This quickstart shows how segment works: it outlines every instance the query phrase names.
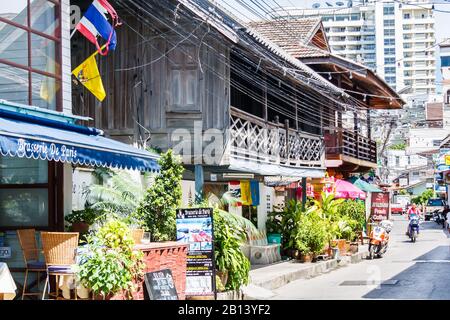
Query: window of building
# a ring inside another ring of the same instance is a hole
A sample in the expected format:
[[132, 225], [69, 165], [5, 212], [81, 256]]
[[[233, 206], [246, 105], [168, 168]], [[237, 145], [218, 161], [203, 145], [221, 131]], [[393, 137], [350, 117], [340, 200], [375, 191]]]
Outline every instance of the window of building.
[[394, 19], [390, 19], [388, 20], [384, 20], [384, 26], [387, 27], [395, 26], [395, 21]]
[[385, 74], [395, 74], [396, 70], [396, 68], [394, 67], [386, 67], [384, 68]]
[[368, 36], [364, 36], [363, 40], [368, 41], [373, 41], [375, 40], [375, 36], [373, 35], [366, 35]]
[[169, 89], [169, 107], [170, 111], [189, 111], [200, 112], [200, 103], [198, 103], [199, 94], [198, 63], [195, 58], [197, 55], [197, 48], [194, 46], [187, 46], [182, 46], [170, 52], [169, 58], [172, 63], [168, 65], [169, 69], [169, 79], [168, 83]]
[[444, 67], [450, 67], [450, 56], [442, 56], [441, 59], [441, 66]]
[[376, 56], [375, 53], [368, 53], [364, 55], [364, 59], [367, 60], [371, 60], [375, 59]]
[[360, 15], [356, 13], [357, 14], [351, 14], [350, 19], [353, 21], [359, 20], [360, 19]]
[[384, 61], [386, 65], [387, 64], [395, 64], [395, 58], [393, 57], [386, 57]]
[[14, 157], [0, 156], [0, 227], [30, 227], [45, 228], [50, 225], [49, 216], [49, 177], [48, 162], [46, 161]]
[[395, 36], [395, 29], [385, 29], [384, 32], [384, 36]]
[[395, 54], [395, 48], [385, 48], [384, 50], [384, 54], [387, 55], [391, 55]]
[[60, 26], [59, 13], [60, 9], [59, 0], [36, 1], [30, 0], [17, 0], [8, 14], [0, 12], [0, 42], [2, 46], [0, 53], [0, 96], [4, 99], [14, 102], [55, 110], [61, 108], [58, 104], [61, 86], [60, 47]]
[[393, 6], [387, 6], [389, 7], [384, 7], [383, 10], [384, 15], [393, 15], [394, 13], [395, 7]]
[[349, 16], [347, 15], [336, 15], [335, 20], [336, 21], [344, 21], [349, 19]]
[[389, 76], [385, 78], [386, 82], [390, 84], [392, 84], [396, 83], [396, 77]]
[[375, 48], [375, 44], [368, 44], [366, 45], [365, 46], [364, 44], [363, 49], [368, 50], [374, 50]]
[[395, 39], [394, 39], [388, 38], [390, 39], [384, 39], [384, 45], [395, 45]]

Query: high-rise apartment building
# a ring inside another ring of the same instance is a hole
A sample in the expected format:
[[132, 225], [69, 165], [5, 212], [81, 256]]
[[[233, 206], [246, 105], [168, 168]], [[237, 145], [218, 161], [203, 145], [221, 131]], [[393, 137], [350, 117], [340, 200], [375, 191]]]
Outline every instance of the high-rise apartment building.
[[417, 0], [406, 4], [388, 0], [384, 1], [362, 0], [347, 3], [347, 7], [341, 2], [336, 2], [337, 7], [315, 8], [286, 8], [278, 10], [277, 14], [286, 18], [296, 18], [316, 16], [321, 16], [327, 34], [332, 51], [349, 59], [360, 62], [373, 69], [389, 83], [394, 89], [399, 90], [410, 88], [407, 93], [414, 94], [435, 94], [436, 57], [435, 36], [435, 21], [432, 10], [432, 5], [426, 1]]

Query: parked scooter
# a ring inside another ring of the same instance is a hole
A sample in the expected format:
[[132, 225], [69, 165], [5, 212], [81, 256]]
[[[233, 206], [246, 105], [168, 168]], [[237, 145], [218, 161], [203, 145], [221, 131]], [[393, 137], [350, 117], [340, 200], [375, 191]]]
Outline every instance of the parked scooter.
[[408, 235], [411, 240], [411, 242], [415, 243], [419, 233], [419, 217], [416, 215], [412, 215], [409, 221]]
[[393, 225], [391, 221], [387, 220], [383, 220], [377, 225], [376, 223], [374, 229], [370, 232], [369, 239], [369, 259], [373, 260], [375, 256], [381, 258], [383, 254], [385, 254], [387, 250], [389, 241], [389, 234], [391, 231]]
[[442, 228], [446, 227], [445, 226], [446, 217], [443, 211], [436, 210], [433, 214], [434, 216], [434, 221], [439, 224], [442, 225]]

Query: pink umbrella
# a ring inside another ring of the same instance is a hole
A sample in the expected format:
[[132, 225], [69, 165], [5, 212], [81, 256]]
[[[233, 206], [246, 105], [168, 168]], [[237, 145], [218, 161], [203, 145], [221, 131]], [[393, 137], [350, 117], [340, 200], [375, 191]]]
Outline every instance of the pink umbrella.
[[360, 199], [364, 200], [366, 198], [366, 194], [361, 190], [351, 183], [343, 180], [337, 179], [335, 185], [335, 196], [336, 198], [355, 199]]

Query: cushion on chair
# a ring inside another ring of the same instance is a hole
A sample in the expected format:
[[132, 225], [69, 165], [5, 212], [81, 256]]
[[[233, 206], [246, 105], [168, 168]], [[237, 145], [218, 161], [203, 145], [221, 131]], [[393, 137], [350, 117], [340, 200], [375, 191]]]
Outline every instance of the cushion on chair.
[[65, 273], [69, 274], [73, 273], [72, 267], [70, 266], [49, 266], [48, 268], [48, 272], [51, 273]]
[[39, 261], [29, 261], [27, 264], [27, 268], [30, 269], [41, 269], [45, 270], [46, 269], [46, 265], [45, 262]]

